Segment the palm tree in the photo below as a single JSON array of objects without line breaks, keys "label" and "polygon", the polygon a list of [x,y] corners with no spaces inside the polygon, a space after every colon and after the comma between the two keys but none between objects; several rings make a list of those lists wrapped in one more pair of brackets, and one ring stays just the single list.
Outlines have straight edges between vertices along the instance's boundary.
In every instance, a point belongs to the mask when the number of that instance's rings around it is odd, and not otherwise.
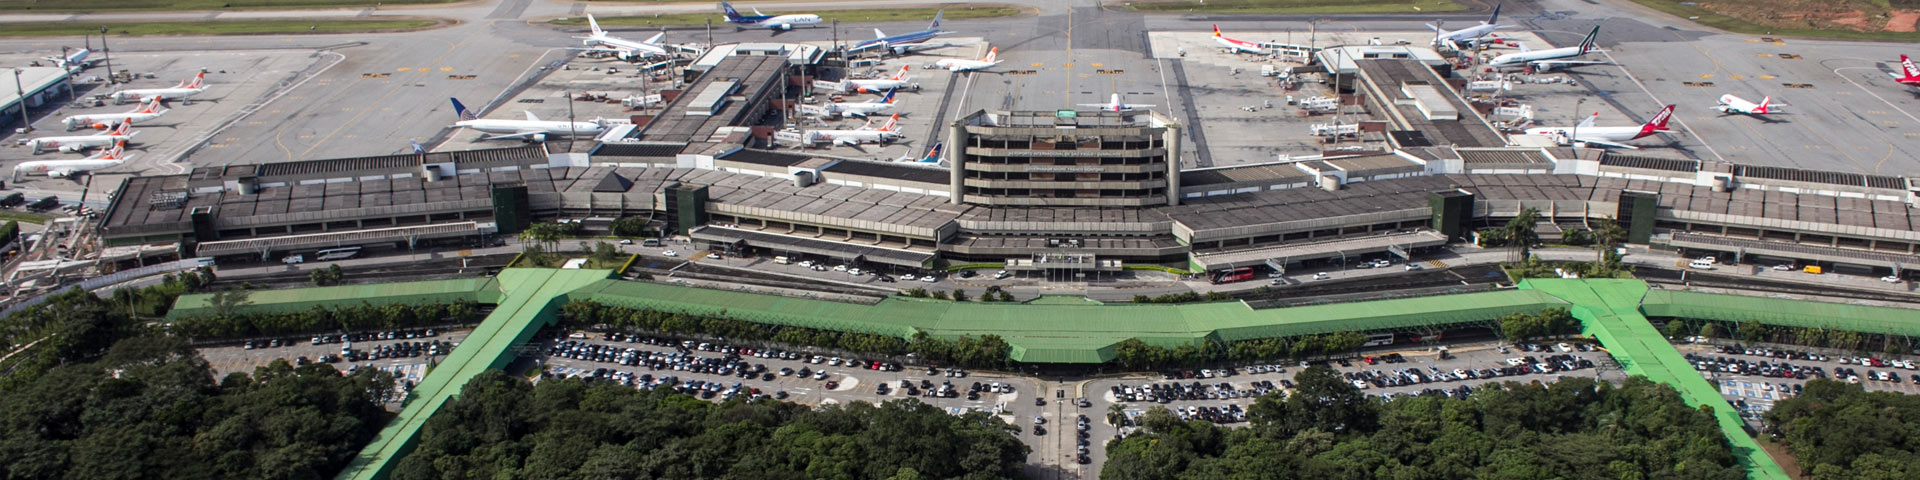
[{"label": "palm tree", "polygon": [[1123,426],[1126,419],[1125,411],[1123,404],[1115,403],[1109,406],[1107,414],[1107,419],[1108,423],[1117,427]]},{"label": "palm tree", "polygon": [[1502,228],[1510,248],[1510,262],[1518,262],[1526,258],[1532,245],[1538,241],[1538,235],[1535,231],[1535,227],[1538,221],[1539,213],[1537,209],[1530,207],[1526,207]]}]

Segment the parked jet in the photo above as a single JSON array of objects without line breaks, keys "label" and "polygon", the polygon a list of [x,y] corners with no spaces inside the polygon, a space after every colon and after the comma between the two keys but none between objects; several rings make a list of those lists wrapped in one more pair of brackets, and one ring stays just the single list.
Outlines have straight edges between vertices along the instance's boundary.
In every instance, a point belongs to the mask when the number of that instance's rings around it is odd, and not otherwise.
[{"label": "parked jet", "polygon": [[881,79],[850,79],[845,81],[849,90],[861,93],[870,93],[884,91],[888,91],[899,88],[907,84],[913,78],[908,74],[909,66],[903,65],[897,73],[889,77]]},{"label": "parked jet", "polygon": [[1497,4],[1489,19],[1482,22],[1478,25],[1453,31],[1448,31],[1431,24],[1426,25],[1437,34],[1433,46],[1452,45],[1456,48],[1460,45],[1477,43],[1482,38],[1501,28],[1511,27],[1497,24],[1502,4]]},{"label": "parked jet", "polygon": [[996,60],[997,54],[997,47],[993,47],[982,59],[978,60],[955,59],[951,58],[938,60],[935,65],[947,69],[951,72],[956,73],[967,72],[985,69],[998,65],[1001,61]]},{"label": "parked jet", "polygon": [[123,155],[125,143],[121,141],[113,148],[94,156],[79,160],[63,160],[31,161],[18,164],[13,171],[16,179],[22,175],[44,175],[54,178],[61,178],[120,165],[132,157]]},{"label": "parked jet", "polygon": [[89,56],[91,52],[90,48],[83,48],[65,56],[54,56],[42,57],[42,59],[52,62],[55,66],[69,71],[70,72],[79,70],[90,66],[94,63],[100,61],[100,59],[90,59]]},{"label": "parked jet", "polygon": [[634,41],[617,37],[611,36],[598,25],[595,18],[589,13],[590,35],[586,37],[575,37],[583,39],[583,45],[590,47],[583,50],[613,53],[623,60],[641,59],[653,56],[667,56],[668,52],[660,43],[666,32],[658,33],[643,41]]},{"label": "parked jet", "polygon": [[867,143],[888,143],[900,137],[899,132],[895,129],[899,115],[896,113],[891,116],[888,122],[878,129],[873,129],[870,122],[859,129],[849,130],[816,130],[807,132],[809,142],[829,142],[833,144],[850,146]]},{"label": "parked jet", "polygon": [[725,22],[744,28],[759,28],[783,31],[788,31],[797,26],[819,25],[823,20],[816,14],[789,14],[768,16],[761,13],[755,7],[753,16],[744,16],[740,14],[727,2],[720,3],[726,17]]},{"label": "parked jet", "polygon": [[1128,104],[1123,102],[1120,94],[1114,92],[1110,98],[1110,102],[1103,104],[1077,104],[1081,107],[1094,107],[1104,111],[1109,111],[1118,112],[1139,109],[1145,109],[1154,107],[1157,105],[1139,104]]},{"label": "parked jet", "polygon": [[132,111],[119,113],[82,114],[67,117],[61,121],[68,131],[86,127],[105,129],[121,123],[140,122],[158,118],[171,110],[163,109],[165,97],[157,96],[151,96],[141,106]]},{"label": "parked jet", "polygon": [[1905,85],[1916,86],[1920,86],[1920,68],[1917,68],[1913,62],[1908,56],[1903,54],[1901,57],[1902,75],[1889,73],[1897,82]]},{"label": "parked jet", "polygon": [[1741,114],[1758,116],[1775,113],[1774,107],[1781,106],[1777,104],[1773,104],[1770,96],[1765,97],[1758,104],[1731,94],[1726,94],[1719,98],[1718,103],[1713,109],[1726,114]]},{"label": "parked jet", "polygon": [[885,96],[879,99],[856,103],[848,102],[828,103],[820,106],[802,105],[803,112],[820,116],[850,116],[864,119],[871,115],[890,109],[895,105],[895,95],[898,90],[888,90]]},{"label": "parked jet", "polygon": [[1605,127],[1594,126],[1594,120],[1598,114],[1583,120],[1575,128],[1555,127],[1528,128],[1526,134],[1549,136],[1555,138],[1560,144],[1585,143],[1628,149],[1637,149],[1638,147],[1619,143],[1655,135],[1655,133],[1668,130],[1667,124],[1674,109],[1675,105],[1667,105],[1647,123],[1639,126]]},{"label": "parked jet", "polygon": [[192,80],[183,82],[169,88],[143,89],[132,89],[113,92],[111,96],[115,104],[124,104],[130,102],[137,102],[149,97],[162,97],[183,100],[204,92],[207,88],[204,81],[205,72],[196,75]]},{"label": "parked jet", "polygon": [[1234,53],[1249,53],[1258,55],[1266,53],[1258,43],[1224,37],[1216,23],[1213,27],[1213,40],[1228,50]]},{"label": "parked jet", "polygon": [[1576,46],[1536,51],[1529,50],[1522,44],[1520,52],[1500,55],[1487,62],[1487,66],[1497,68],[1527,66],[1537,71],[1545,71],[1560,68],[1587,65],[1602,65],[1608,62],[1572,60],[1566,60],[1580,57],[1589,53],[1600,52],[1596,42],[1599,26],[1596,25],[1586,37]]},{"label": "parked jet", "polygon": [[63,153],[74,153],[93,148],[105,148],[132,138],[139,132],[130,132],[131,123],[120,123],[112,129],[91,135],[81,136],[60,136],[35,138],[21,141],[21,145],[29,147],[35,155],[47,150],[53,150]]},{"label": "parked jet", "polygon": [[936,36],[950,32],[940,30],[940,22],[944,11],[936,12],[936,16],[926,30],[911,33],[889,36],[876,28],[874,31],[876,38],[859,42],[852,47],[851,51],[858,52],[874,48],[884,48],[896,55],[904,55],[914,50],[938,47],[947,44],[933,44],[929,42]]},{"label": "parked jet", "polygon": [[483,140],[518,139],[531,143],[544,142],[548,136],[596,136],[606,128],[606,123],[602,118],[589,122],[543,121],[531,112],[525,112],[527,120],[482,119],[455,98],[450,98],[461,120],[446,128],[467,128],[486,133],[499,135],[482,138]]}]

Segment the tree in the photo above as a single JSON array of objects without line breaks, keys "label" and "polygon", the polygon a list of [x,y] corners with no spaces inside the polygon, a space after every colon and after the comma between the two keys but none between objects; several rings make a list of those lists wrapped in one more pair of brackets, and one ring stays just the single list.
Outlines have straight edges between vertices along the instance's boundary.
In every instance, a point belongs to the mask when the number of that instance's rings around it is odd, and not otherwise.
[{"label": "tree", "polygon": [[250,291],[244,290],[228,290],[214,293],[210,300],[210,304],[215,316],[223,318],[233,318],[240,309],[250,304]]},{"label": "tree", "polygon": [[1124,404],[1118,403],[1114,403],[1109,405],[1106,417],[1107,423],[1116,427],[1122,427],[1126,426],[1126,417]]},{"label": "tree", "polygon": [[952,299],[957,302],[965,302],[969,300],[968,294],[962,289],[956,289],[952,291],[951,296]]},{"label": "tree", "polygon": [[592,250],[592,259],[603,264],[609,264],[618,262],[626,255],[620,251],[618,247],[609,242],[601,241],[595,243]]},{"label": "tree", "polygon": [[1528,257],[1531,247],[1540,240],[1535,229],[1538,222],[1539,213],[1537,209],[1530,207],[1525,207],[1501,229],[1511,253],[1509,258],[1509,262],[1517,262]]},{"label": "tree", "polygon": [[332,286],[340,284],[344,279],[344,271],[336,264],[330,264],[327,268],[313,270],[310,274],[310,282],[315,286]]},{"label": "tree", "polygon": [[1012,302],[1016,299],[1009,293],[1003,289],[998,292],[997,294],[999,301],[1004,302]]},{"label": "tree", "polygon": [[648,233],[646,229],[646,219],[641,217],[633,216],[614,220],[609,226],[612,233],[617,236],[626,237],[637,237],[646,235]]},{"label": "tree", "polygon": [[1718,337],[1719,332],[1717,324],[1713,322],[1707,322],[1700,327],[1698,331],[1698,336],[1713,338]]}]

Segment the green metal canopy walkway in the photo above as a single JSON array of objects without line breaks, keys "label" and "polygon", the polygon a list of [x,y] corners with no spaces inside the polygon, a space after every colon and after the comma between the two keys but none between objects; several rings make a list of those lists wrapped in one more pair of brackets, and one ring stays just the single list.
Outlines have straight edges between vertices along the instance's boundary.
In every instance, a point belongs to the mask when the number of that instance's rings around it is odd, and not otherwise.
[{"label": "green metal canopy walkway", "polygon": [[[767,324],[906,337],[921,333],[947,339],[994,334],[1011,344],[1013,360],[1031,363],[1097,363],[1112,360],[1115,344],[1134,337],[1163,347],[1352,331],[1375,331],[1487,322],[1509,313],[1535,313],[1548,308],[1568,308],[1629,373],[1671,385],[1692,405],[1710,407],[1752,479],[1787,480],[1784,471],[1742,430],[1742,421],[1713,384],[1702,378],[1647,320],[1647,316],[1715,320],[1840,329],[1883,334],[1920,335],[1920,315],[1913,310],[1684,292],[1651,291],[1645,283],[1631,280],[1527,279],[1518,290],[1261,310],[1234,301],[1175,305],[1026,304],[959,302],[893,297],[868,305],[613,280],[608,271],[514,268],[502,272],[498,278],[256,292],[239,312],[285,312],[346,303],[407,303],[469,300],[498,305],[491,315],[413,390],[402,413],[338,477],[342,479],[383,479],[396,459],[410,451],[424,422],[476,373],[505,366],[540,327],[551,324],[565,301],[584,301],[697,315],[711,315]],[[177,301],[173,318],[213,313],[211,295],[188,295]]]}]

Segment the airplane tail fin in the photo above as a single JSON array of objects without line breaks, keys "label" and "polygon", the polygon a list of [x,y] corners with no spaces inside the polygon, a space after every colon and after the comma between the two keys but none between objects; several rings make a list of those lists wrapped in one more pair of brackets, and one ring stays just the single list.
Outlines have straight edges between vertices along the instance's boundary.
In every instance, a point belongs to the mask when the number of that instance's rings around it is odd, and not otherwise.
[{"label": "airplane tail fin", "polygon": [[605,35],[605,31],[599,26],[596,19],[590,14],[588,14],[588,18],[590,26],[590,32],[593,37],[601,37]]},{"label": "airplane tail fin", "polygon": [[1597,36],[1600,28],[1597,24],[1579,45],[1580,49],[1579,52],[1583,54],[1597,50]]},{"label": "airplane tail fin", "polygon": [[1769,109],[1771,102],[1771,96],[1765,96],[1755,109],[1756,113],[1764,114],[1769,113]]},{"label": "airplane tail fin", "polygon": [[107,150],[100,155],[99,160],[124,160],[120,156],[124,153],[125,141],[118,141],[112,149]]},{"label": "airplane tail fin", "polygon": [[526,111],[522,113],[524,113],[528,121],[537,122],[541,120],[532,112]]},{"label": "airplane tail fin", "polygon": [[984,62],[990,63],[994,62],[997,55],[997,47],[991,47],[989,53],[981,60]]},{"label": "airplane tail fin", "polygon": [[936,16],[932,21],[929,26],[928,30],[939,30],[942,17],[944,13],[944,9],[937,11]]},{"label": "airplane tail fin", "polygon": [[902,65],[899,71],[889,79],[897,81],[905,80],[910,68],[908,65]]},{"label": "airplane tail fin", "polygon": [[1491,25],[1497,24],[1498,18],[1500,14],[1501,7],[1503,6],[1503,3],[1495,5],[1497,6],[1494,8],[1490,17],[1486,22],[1486,24]]},{"label": "airplane tail fin", "polygon": [[1667,126],[1676,105],[1670,104],[1666,106],[1643,126],[1640,133],[1636,138],[1651,135],[1656,132],[1665,131],[1669,130]]},{"label": "airplane tail fin", "polygon": [[1908,58],[1908,56],[1903,54],[1901,57],[1901,62],[1905,79],[1920,79],[1920,68],[1917,68],[1912,60]]},{"label": "airplane tail fin", "polygon": [[1597,118],[1599,114],[1596,112],[1581,120],[1577,125],[1577,127],[1591,127],[1594,125]]},{"label": "airplane tail fin", "polygon": [[475,120],[479,118],[476,113],[470,110],[456,98],[449,97],[460,120],[464,121],[469,120]]},{"label": "airplane tail fin", "polygon": [[896,113],[889,117],[889,121],[877,130],[883,132],[894,132],[899,114]]},{"label": "airplane tail fin", "polygon": [[157,113],[162,104],[163,100],[162,96],[152,96],[148,102],[135,112],[140,114]]},{"label": "airplane tail fin", "polygon": [[425,147],[415,140],[409,139],[414,154],[424,154],[428,152]]},{"label": "airplane tail fin", "polygon": [[183,88],[192,89],[198,89],[203,87],[205,74],[206,73],[202,72],[195,75],[193,80],[187,83]]},{"label": "airplane tail fin", "polygon": [[742,16],[728,2],[720,2],[725,16],[728,21],[738,21]]},{"label": "airplane tail fin", "polygon": [[1213,37],[1217,38],[1222,36],[1221,32],[1216,23],[1212,26],[1213,32]]},{"label": "airplane tail fin", "polygon": [[895,99],[895,93],[897,92],[897,88],[893,88],[888,90],[886,94],[878,103],[885,104],[892,104]]},{"label": "airplane tail fin", "polygon": [[125,136],[129,133],[131,126],[130,122],[121,122],[106,133],[106,135],[115,136]]}]

